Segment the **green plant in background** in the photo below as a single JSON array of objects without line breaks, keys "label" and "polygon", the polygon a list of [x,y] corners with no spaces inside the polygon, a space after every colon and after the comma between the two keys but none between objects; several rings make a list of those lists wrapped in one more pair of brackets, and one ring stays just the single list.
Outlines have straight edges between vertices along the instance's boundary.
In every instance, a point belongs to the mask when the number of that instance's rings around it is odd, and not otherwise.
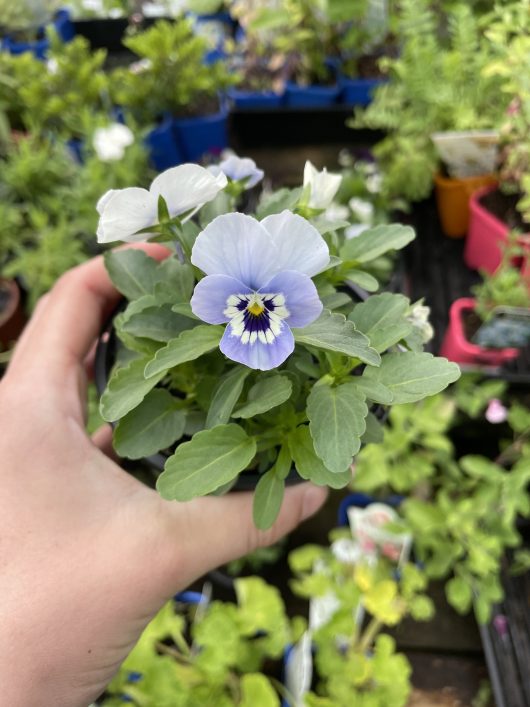
[{"label": "green plant in background", "polygon": [[168,604],[149,625],[108,689],[108,696],[103,702],[103,707],[116,707],[123,704],[122,696],[126,695],[131,703],[140,707],[190,707],[194,705],[214,705],[221,707],[279,707],[280,701],[277,690],[283,691],[277,680],[262,673],[267,661],[279,661],[287,644],[297,640],[304,627],[304,621],[300,619],[289,620],[281,597],[277,589],[266,584],[257,577],[236,580],[237,605],[215,601],[203,608],[199,604],[188,630],[185,616],[175,613],[174,603]]},{"label": "green plant in background", "polygon": [[530,68],[530,5],[528,0],[501,3],[496,9],[486,30],[486,34],[493,48],[493,56],[482,72],[486,78],[492,77],[500,80],[500,89],[509,105],[504,121],[501,127],[499,186],[504,193],[517,195],[518,201],[517,207],[521,213],[524,222],[530,222],[530,88],[525,78]]},{"label": "green plant in background", "polygon": [[[421,570],[412,564],[404,563],[396,576],[395,565],[381,557],[372,566],[361,560],[351,564],[337,559],[332,548],[310,545],[293,550],[288,559],[296,578],[290,583],[295,594],[314,601],[330,602],[327,613],[310,632],[315,651],[315,664],[318,672],[317,689],[305,695],[303,704],[309,707],[348,707],[353,704],[362,704],[371,707],[401,707],[406,704],[411,689],[410,680],[411,668],[405,656],[395,652],[395,640],[381,631],[386,627],[395,627],[407,614],[418,620],[428,620],[433,614],[432,602],[424,593],[428,582]],[[332,532],[332,540],[351,537],[350,530]],[[362,620],[365,611],[369,618]]]},{"label": "green plant in background", "polygon": [[218,110],[218,93],[236,81],[235,77],[229,74],[222,61],[207,66],[203,60],[207,47],[205,40],[194,35],[190,21],[181,18],[175,22],[159,21],[151,28],[125,40],[125,45],[139,57],[140,61],[131,68],[116,68],[111,76],[112,93],[115,103],[132,112],[136,120],[143,126],[155,123],[165,116],[200,115]]},{"label": "green plant in background", "polygon": [[23,106],[21,113],[25,127],[33,132],[44,134],[51,132],[67,137],[85,137],[81,129],[84,114],[105,113],[111,109],[108,94],[108,80],[102,69],[107,52],[102,49],[92,51],[88,41],[80,36],[76,36],[71,42],[64,44],[56,37],[52,37],[48,61],[42,62],[35,58],[25,58],[19,63],[18,56],[13,63],[14,75],[18,88],[18,102]]},{"label": "green plant in background", "polygon": [[18,0],[15,3],[10,0],[0,0],[0,34],[14,31],[17,32],[23,31],[31,36],[35,35],[39,27],[49,21],[61,4],[59,0]]},{"label": "green plant in background", "polygon": [[[383,444],[364,448],[358,456],[353,484],[355,489],[386,494],[393,491],[408,494],[400,509],[414,536],[416,557],[423,562],[427,576],[446,580],[446,592],[449,603],[463,614],[474,604],[479,621],[487,622],[493,604],[502,598],[500,579],[501,563],[507,549],[518,547],[522,541],[516,526],[517,516],[530,517],[530,501],[526,492],[530,477],[530,413],[524,405],[513,402],[506,417],[513,437],[504,442],[502,452],[493,460],[471,453],[458,458],[450,438],[450,431],[457,418],[457,404],[477,417],[486,405],[489,397],[502,394],[503,383],[485,382],[483,390],[474,381],[457,388],[457,396],[441,395],[414,406],[403,406],[391,410]],[[491,434],[489,424],[483,434]]]},{"label": "green plant in background", "polygon": [[443,36],[437,15],[431,8],[430,0],[403,0],[397,23],[397,40],[401,47],[400,56],[394,59],[386,58],[381,63],[390,80],[376,90],[373,102],[364,110],[358,109],[350,126],[385,130],[387,136],[373,149],[383,173],[382,191],[390,197],[401,196],[409,202],[425,198],[431,191],[434,176],[439,167],[439,161],[430,137],[433,132],[452,130],[471,130],[498,126],[508,101],[502,99],[501,78],[482,72],[492,57],[492,47],[483,35],[478,21],[467,4],[458,2],[448,16],[447,36]]}]

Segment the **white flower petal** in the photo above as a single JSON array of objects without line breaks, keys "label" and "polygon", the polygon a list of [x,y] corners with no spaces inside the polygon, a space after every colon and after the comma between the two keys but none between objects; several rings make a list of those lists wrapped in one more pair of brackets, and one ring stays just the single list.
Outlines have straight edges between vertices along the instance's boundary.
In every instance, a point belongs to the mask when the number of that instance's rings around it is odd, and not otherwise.
[{"label": "white flower petal", "polygon": [[342,175],[328,173],[326,168],[319,172],[310,161],[306,161],[304,169],[304,178],[303,187],[310,186],[310,194],[308,206],[315,209],[326,209],[332,202],[340,186],[342,179]]},{"label": "white flower petal", "polygon": [[229,213],[217,217],[198,235],[192,250],[191,262],[207,275],[222,274],[235,278],[256,291],[264,285],[279,271],[277,251],[268,232],[256,219],[241,213]]},{"label": "white flower petal", "polygon": [[164,197],[171,217],[179,215],[212,200],[227,184],[227,179],[224,173],[214,175],[206,169],[196,164],[184,164],[167,170],[156,177],[149,188],[157,203],[160,194]]},{"label": "white flower petal", "polygon": [[148,240],[149,234],[134,235],[136,232],[153,225],[157,222],[157,202],[147,190],[135,187],[122,190],[111,190],[102,196],[97,205],[97,210],[101,214],[97,231],[98,242],[105,243],[116,241],[133,242]]},{"label": "white flower petal", "polygon": [[321,271],[328,265],[330,258],[328,246],[316,228],[305,219],[286,210],[278,214],[274,214],[267,217],[261,222],[270,235],[276,250],[276,272],[282,272],[286,270],[293,270],[307,275],[311,277]]}]

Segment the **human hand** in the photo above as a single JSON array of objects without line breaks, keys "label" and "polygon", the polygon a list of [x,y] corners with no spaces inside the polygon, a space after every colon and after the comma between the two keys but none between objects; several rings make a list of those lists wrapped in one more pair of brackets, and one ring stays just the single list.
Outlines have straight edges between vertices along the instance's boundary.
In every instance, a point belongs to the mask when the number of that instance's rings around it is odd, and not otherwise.
[{"label": "human hand", "polygon": [[[122,470],[109,456],[111,432],[108,426],[89,439],[85,431],[87,360],[106,316],[120,298],[107,277],[102,258],[97,258],[65,274],[41,302],[19,342],[7,372],[0,384],[0,626],[0,679],[3,703],[12,707],[87,707],[103,690],[151,618],[171,596],[210,569],[276,540],[318,509],[325,499],[325,490],[305,484],[287,490],[279,518],[270,532],[258,532],[252,522],[252,494],[238,493],[198,499],[184,504],[166,501]],[[161,259],[168,253],[161,246],[142,246],[151,256]]]}]

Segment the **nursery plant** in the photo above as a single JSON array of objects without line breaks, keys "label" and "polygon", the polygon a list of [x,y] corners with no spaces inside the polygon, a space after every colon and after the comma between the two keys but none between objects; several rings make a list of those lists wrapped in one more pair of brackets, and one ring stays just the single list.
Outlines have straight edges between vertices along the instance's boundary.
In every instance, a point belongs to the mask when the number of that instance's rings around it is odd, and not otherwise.
[{"label": "nursery plant", "polygon": [[127,111],[131,111],[141,126],[157,124],[166,114],[175,117],[202,115],[216,112],[219,108],[219,92],[236,82],[234,76],[230,75],[222,61],[206,65],[203,59],[208,46],[203,38],[194,35],[190,21],[182,18],[174,22],[158,21],[150,28],[124,40],[124,45],[138,57],[139,63],[129,68],[118,67],[112,74],[111,82],[114,101]]},{"label": "nursery plant", "polygon": [[[177,611],[179,603],[172,602],[166,605],[146,629],[135,647],[108,688],[102,707],[116,707],[126,701],[139,707],[170,707],[209,704],[224,707],[280,707],[279,693],[286,693],[279,680],[281,673],[280,660],[287,645],[297,640],[305,625],[302,619],[288,620],[283,602],[278,590],[257,577],[236,580],[237,605],[215,601],[208,603],[205,596],[197,606],[193,618]],[[265,675],[266,666],[273,667],[276,660],[276,675]]]},{"label": "nursery plant", "polygon": [[399,56],[382,60],[380,65],[388,76],[389,81],[377,89],[372,103],[365,110],[357,109],[355,117],[349,124],[353,127],[365,127],[384,130],[388,135],[373,149],[383,173],[382,189],[386,194],[414,201],[427,197],[432,189],[434,176],[441,167],[431,136],[435,132],[474,130],[498,127],[508,101],[503,96],[500,77],[483,72],[493,55],[493,49],[483,35],[479,22],[467,3],[455,3],[447,15],[447,32],[442,32],[440,17],[431,6],[429,0],[404,0],[401,4],[396,24],[397,41],[401,48]]},{"label": "nursery plant", "polygon": [[[391,409],[383,444],[366,447],[357,457],[353,486],[357,490],[384,495],[395,492],[406,496],[399,508],[413,535],[415,557],[424,564],[427,577],[444,580],[448,602],[459,612],[465,613],[474,607],[479,622],[488,622],[493,604],[501,600],[503,594],[500,579],[501,564],[506,552],[521,547],[522,539],[518,527],[518,517],[530,517],[530,504],[527,490],[530,479],[530,414],[526,406],[515,400],[505,406],[497,398],[503,396],[503,382],[488,381],[479,386],[475,377],[452,396],[445,394],[436,396],[417,405],[398,406]],[[484,428],[475,447],[459,457],[451,439],[451,430],[463,415],[462,410],[474,418],[483,418]],[[494,427],[502,422],[507,424],[494,457],[481,456],[485,437],[498,435]],[[504,414],[499,418],[499,405]]]},{"label": "nursery plant", "polygon": [[[371,409],[374,404],[398,404],[419,400],[441,390],[459,377],[459,367],[421,351],[421,334],[409,316],[412,304],[405,296],[383,293],[357,302],[347,282],[376,279],[365,272],[366,265],[384,253],[403,247],[415,237],[411,228],[398,225],[376,227],[347,242],[336,234],[336,225],[321,220],[323,204],[311,210],[313,223],[283,206],[282,199],[293,199],[292,193],[269,198],[268,215],[261,220],[239,212],[224,213],[200,229],[190,216],[227,186],[227,177],[188,163],[160,174],[146,191],[135,187],[107,192],[99,201],[99,242],[158,240],[171,244],[176,253],[159,264],[139,249],[107,253],[107,271],[125,300],[111,327],[115,334],[100,351],[108,383],[101,399],[102,416],[115,425],[114,442],[118,454],[135,460],[159,454],[157,488],[164,497],[182,501],[231,488],[235,483],[256,485],[254,517],[258,527],[270,527],[278,513],[286,483],[303,478],[339,489],[349,483],[351,462],[361,445],[380,435],[380,426]],[[298,201],[305,209],[319,189],[331,202],[330,178],[324,170],[299,193]]]},{"label": "nursery plant", "polygon": [[25,36],[31,39],[35,36],[39,27],[43,25],[51,19],[60,5],[59,0],[24,0],[14,3],[9,0],[2,0],[0,3],[0,34],[10,33],[14,32],[19,33],[23,32]]},{"label": "nursery plant", "polygon": [[[291,582],[294,593],[311,600],[309,631],[314,653],[315,676],[310,680],[310,671],[299,702],[310,707],[346,707],[356,703],[376,707],[401,707],[406,704],[411,690],[410,680],[411,668],[405,656],[397,652],[394,639],[382,631],[386,628],[396,626],[405,616],[410,615],[417,620],[428,620],[433,614],[432,602],[424,593],[428,581],[420,569],[411,563],[402,564],[397,575],[394,563],[381,557],[371,562],[359,555],[355,561],[349,561],[336,550],[339,543],[352,543],[350,531],[337,530],[330,535],[333,541],[330,547],[308,545],[297,549],[290,554],[289,561],[296,578]],[[311,663],[311,655],[307,648],[305,659]],[[298,649],[301,653],[305,648],[302,643]]]}]

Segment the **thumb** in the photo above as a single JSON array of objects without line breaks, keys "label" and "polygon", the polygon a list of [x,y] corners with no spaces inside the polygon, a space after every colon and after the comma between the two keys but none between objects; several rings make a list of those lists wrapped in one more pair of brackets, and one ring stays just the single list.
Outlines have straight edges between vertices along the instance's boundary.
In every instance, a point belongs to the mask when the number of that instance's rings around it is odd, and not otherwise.
[{"label": "thumb", "polygon": [[255,527],[252,516],[253,494],[248,492],[234,492],[221,497],[204,497],[176,507],[172,504],[172,527],[165,537],[172,540],[173,571],[169,571],[168,595],[174,593],[175,589],[186,586],[211,569],[249,553],[258,548],[274,543],[320,509],[327,497],[327,489],[305,483],[286,489],[281,509],[277,520],[269,530],[261,531]]}]

